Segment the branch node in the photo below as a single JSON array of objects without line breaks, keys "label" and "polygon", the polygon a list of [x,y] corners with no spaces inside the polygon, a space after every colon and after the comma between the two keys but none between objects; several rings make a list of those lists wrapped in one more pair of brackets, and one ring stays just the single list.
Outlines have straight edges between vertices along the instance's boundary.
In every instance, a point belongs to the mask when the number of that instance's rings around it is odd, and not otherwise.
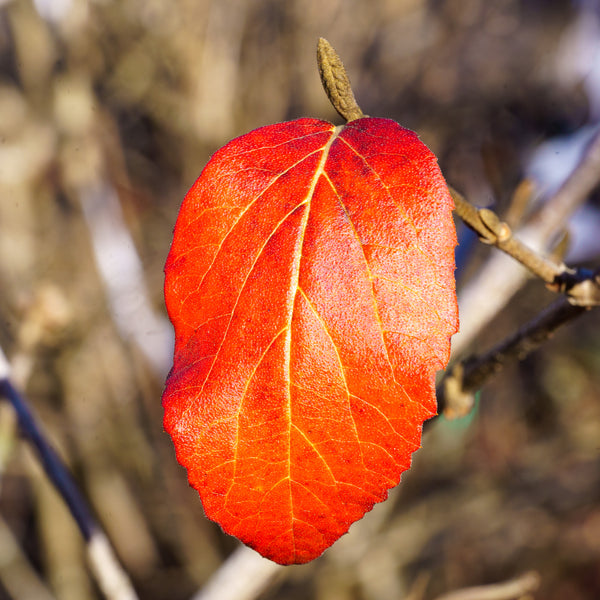
[{"label": "branch node", "polygon": [[464,379],[464,370],[465,366],[462,362],[456,364],[449,373],[443,380],[443,390],[445,402],[443,410],[444,417],[449,420],[454,420],[468,415],[471,411],[474,405],[474,394],[465,390],[463,385]]},{"label": "branch node", "polygon": [[590,308],[596,306],[600,306],[600,271],[593,272],[587,269],[580,269],[574,270],[570,269],[566,269],[564,273],[557,278],[556,284],[560,291],[566,293],[569,303],[573,305]]},{"label": "branch node", "polygon": [[478,212],[479,217],[484,226],[493,234],[494,238],[488,242],[493,244],[507,242],[512,236],[512,232],[508,224],[500,220],[496,213],[486,208],[481,208]]}]

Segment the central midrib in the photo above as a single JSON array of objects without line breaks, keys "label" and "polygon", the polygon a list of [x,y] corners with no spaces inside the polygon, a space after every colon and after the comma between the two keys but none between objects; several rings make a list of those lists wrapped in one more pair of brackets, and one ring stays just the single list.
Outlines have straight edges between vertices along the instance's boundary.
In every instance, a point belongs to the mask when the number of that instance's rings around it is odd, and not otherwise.
[{"label": "central midrib", "polygon": [[[331,137],[322,150],[322,155],[314,175],[309,189],[303,202],[299,206],[307,204],[300,227],[300,231],[295,251],[295,257],[290,285],[287,310],[289,315],[289,320],[284,345],[284,356],[287,373],[288,402],[286,407],[288,427],[288,481],[290,497],[291,533],[294,538],[293,528],[294,512],[293,499],[291,485],[292,481],[291,470],[291,439],[292,425],[291,396],[291,331],[294,306],[299,287],[299,279],[303,244],[310,211],[311,201],[318,182],[324,171],[331,146],[345,126],[338,126],[333,129]],[[294,541],[294,553],[295,551],[295,539]]]}]

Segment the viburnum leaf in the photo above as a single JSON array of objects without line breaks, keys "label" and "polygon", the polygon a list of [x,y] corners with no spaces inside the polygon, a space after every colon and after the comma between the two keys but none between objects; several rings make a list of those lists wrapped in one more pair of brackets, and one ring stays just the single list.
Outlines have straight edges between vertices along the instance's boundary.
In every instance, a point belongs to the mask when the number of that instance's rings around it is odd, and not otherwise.
[{"label": "viburnum leaf", "polygon": [[263,555],[281,564],[304,563],[316,558],[399,483],[401,473],[410,467],[412,453],[420,447],[422,423],[436,413],[434,374],[448,364],[450,339],[458,324],[454,277],[455,231],[451,214],[453,203],[434,156],[412,132],[387,119],[361,118],[338,127],[320,120],[305,119],[264,127],[233,140],[214,155],[183,201],[166,266],[165,301],[176,332],[174,363],[163,394],[164,426],[173,438],[178,460],[187,470],[190,484],[200,493],[206,515]]}]

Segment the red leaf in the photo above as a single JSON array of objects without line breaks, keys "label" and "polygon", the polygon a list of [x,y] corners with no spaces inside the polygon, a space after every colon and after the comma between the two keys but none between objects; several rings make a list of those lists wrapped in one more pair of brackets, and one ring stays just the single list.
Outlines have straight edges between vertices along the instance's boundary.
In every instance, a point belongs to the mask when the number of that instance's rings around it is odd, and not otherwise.
[{"label": "red leaf", "polygon": [[458,329],[454,279],[455,232],[451,215],[452,201],[433,154],[412,133],[391,120],[364,118],[340,127],[309,118],[261,128],[230,142],[215,154],[183,201],[167,263],[165,291],[168,311],[177,333],[174,362],[163,396],[165,428],[173,438],[179,462],[187,468],[190,484],[199,491],[207,516],[265,556],[281,564],[308,562],[322,553],[395,486],[420,445],[422,422],[436,413],[434,373],[448,364],[450,336]]}]

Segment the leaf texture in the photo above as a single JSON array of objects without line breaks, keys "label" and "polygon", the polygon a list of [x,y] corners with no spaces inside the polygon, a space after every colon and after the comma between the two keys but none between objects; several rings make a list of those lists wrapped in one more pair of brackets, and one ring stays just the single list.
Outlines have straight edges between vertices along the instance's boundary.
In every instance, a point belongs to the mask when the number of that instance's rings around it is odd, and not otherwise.
[{"label": "leaf texture", "polygon": [[412,453],[420,446],[422,422],[436,413],[434,375],[448,363],[450,337],[458,327],[454,279],[455,232],[451,214],[453,204],[435,158],[414,134],[388,119],[363,118],[340,127],[310,118],[260,128],[229,143],[215,154],[183,201],[166,267],[165,300],[176,333],[174,364],[163,395],[164,425],[174,442],[179,462],[187,468],[190,484],[199,491],[207,516],[261,554],[281,564],[304,563],[317,557],[388,493],[410,465]]}]

